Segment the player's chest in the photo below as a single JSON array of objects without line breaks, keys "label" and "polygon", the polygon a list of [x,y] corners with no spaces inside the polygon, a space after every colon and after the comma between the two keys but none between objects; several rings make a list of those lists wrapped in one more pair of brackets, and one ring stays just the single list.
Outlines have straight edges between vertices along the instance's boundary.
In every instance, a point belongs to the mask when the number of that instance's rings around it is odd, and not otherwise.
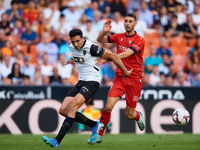
[{"label": "player's chest", "polygon": [[119,38],[117,46],[118,46],[118,53],[124,52],[127,48],[128,48],[134,43],[135,39],[132,38],[122,37],[120,38]]},{"label": "player's chest", "polygon": [[83,64],[90,61],[91,57],[91,55],[89,51],[85,50],[77,51],[75,50],[72,54],[73,59],[75,63],[79,63]]}]

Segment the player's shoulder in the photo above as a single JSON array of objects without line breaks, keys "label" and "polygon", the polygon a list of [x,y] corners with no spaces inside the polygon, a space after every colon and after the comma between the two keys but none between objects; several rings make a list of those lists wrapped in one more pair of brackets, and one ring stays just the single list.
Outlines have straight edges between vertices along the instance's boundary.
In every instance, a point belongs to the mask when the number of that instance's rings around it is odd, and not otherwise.
[{"label": "player's shoulder", "polygon": [[143,37],[138,34],[136,34],[136,39],[138,42],[145,43],[145,39]]}]

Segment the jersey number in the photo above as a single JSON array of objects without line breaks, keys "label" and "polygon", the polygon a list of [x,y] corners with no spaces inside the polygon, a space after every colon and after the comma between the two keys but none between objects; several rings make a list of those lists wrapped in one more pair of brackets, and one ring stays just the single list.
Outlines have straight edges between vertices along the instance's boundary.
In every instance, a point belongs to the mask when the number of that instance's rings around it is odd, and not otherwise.
[{"label": "jersey number", "polygon": [[86,62],[84,60],[84,58],[80,57],[74,57],[74,61],[77,62],[82,63]]}]

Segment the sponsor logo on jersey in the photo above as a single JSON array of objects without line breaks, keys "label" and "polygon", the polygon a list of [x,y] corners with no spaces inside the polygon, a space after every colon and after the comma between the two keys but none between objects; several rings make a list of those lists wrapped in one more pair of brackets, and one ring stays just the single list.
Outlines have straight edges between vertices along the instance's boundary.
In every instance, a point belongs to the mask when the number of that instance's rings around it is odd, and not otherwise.
[{"label": "sponsor logo on jersey", "polygon": [[133,46],[138,49],[139,49],[139,46],[138,46],[134,44],[131,45]]},{"label": "sponsor logo on jersey", "polygon": [[98,46],[97,54],[99,54],[102,48]]},{"label": "sponsor logo on jersey", "polygon": [[120,51],[124,52],[127,48],[128,47],[122,47],[124,46],[120,45],[119,46]]},{"label": "sponsor logo on jersey", "polygon": [[86,55],[87,51],[85,50],[83,50],[83,55]]},{"label": "sponsor logo on jersey", "polygon": [[139,97],[138,96],[134,96],[133,99],[133,101],[138,101],[139,99]]}]

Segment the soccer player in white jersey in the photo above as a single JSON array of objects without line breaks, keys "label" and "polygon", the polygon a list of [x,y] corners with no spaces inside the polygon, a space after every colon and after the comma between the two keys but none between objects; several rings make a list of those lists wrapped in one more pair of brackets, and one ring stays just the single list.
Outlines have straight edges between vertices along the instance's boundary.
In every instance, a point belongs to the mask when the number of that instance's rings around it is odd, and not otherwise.
[{"label": "soccer player in white jersey", "polygon": [[79,75],[79,80],[73,89],[72,89],[64,100],[59,110],[60,114],[66,117],[63,123],[57,136],[51,139],[45,136],[42,136],[42,140],[52,148],[58,148],[62,140],[71,127],[75,121],[87,125],[91,127],[93,132],[92,135],[99,132],[103,127],[103,123],[96,121],[91,120],[86,117],[82,114],[77,111],[82,105],[93,97],[99,88],[101,79],[100,70],[100,66],[96,64],[95,60],[99,57],[102,57],[107,59],[111,59],[120,69],[123,73],[125,77],[129,76],[133,70],[127,71],[120,58],[115,54],[103,48],[98,46],[91,42],[83,38],[82,30],[78,29],[72,29],[69,34],[71,42],[69,47],[72,52],[72,58],[65,63],[68,64],[74,61],[78,71]]}]

